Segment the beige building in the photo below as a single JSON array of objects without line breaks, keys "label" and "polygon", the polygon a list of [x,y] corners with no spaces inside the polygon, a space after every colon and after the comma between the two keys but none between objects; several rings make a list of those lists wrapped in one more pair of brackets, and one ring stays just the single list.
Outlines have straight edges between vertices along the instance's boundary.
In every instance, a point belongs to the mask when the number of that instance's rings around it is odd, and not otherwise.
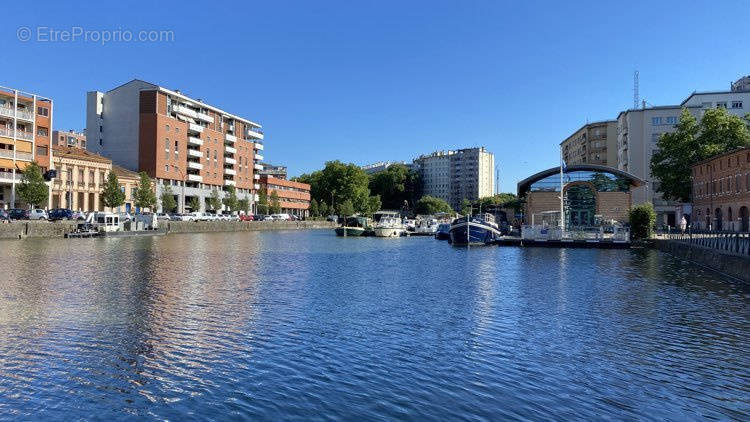
[{"label": "beige building", "polygon": [[53,130],[52,145],[54,146],[58,145],[63,146],[75,147],[77,148],[86,149],[86,134],[70,130],[66,132],[64,131]]},{"label": "beige building", "polygon": [[[125,200],[123,205],[114,209],[107,208],[106,211],[123,212],[130,212],[135,209],[135,192],[139,179],[138,173],[126,169],[120,166],[113,164],[111,167],[111,171],[113,171],[117,177],[121,189],[125,194]],[[153,181],[151,186],[155,188]]]},{"label": "beige building", "polygon": [[494,195],[495,185],[494,174],[495,168],[494,155],[483,147],[462,149],[451,151],[438,151],[428,155],[421,156],[413,161],[413,168],[421,174],[423,182],[423,194],[443,199],[455,209],[459,209],[464,198],[472,201]]},{"label": "beige building", "polygon": [[591,164],[608,166],[617,168],[617,120],[604,121],[589,123],[585,124],[561,143],[562,154],[567,165],[582,164]]},{"label": "beige building", "polygon": [[79,148],[57,145],[53,147],[53,160],[54,166],[57,171],[57,176],[52,183],[52,191],[51,200],[52,208],[67,208],[77,211],[103,211],[103,206],[100,201],[100,194],[103,188],[106,177],[111,168],[111,160]]}]

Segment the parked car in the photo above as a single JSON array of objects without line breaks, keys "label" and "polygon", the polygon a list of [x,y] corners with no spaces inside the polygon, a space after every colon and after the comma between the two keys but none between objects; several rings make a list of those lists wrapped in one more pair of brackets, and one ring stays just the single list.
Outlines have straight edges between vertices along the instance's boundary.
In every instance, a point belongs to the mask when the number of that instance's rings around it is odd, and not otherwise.
[{"label": "parked car", "polygon": [[72,219],[77,220],[84,220],[87,218],[87,214],[85,212],[79,211],[74,211],[72,215]]},{"label": "parked car", "polygon": [[48,215],[50,221],[68,220],[72,220],[74,215],[73,211],[69,209],[65,208],[57,208],[49,211]]},{"label": "parked car", "polygon": [[197,212],[192,212],[188,214],[188,215],[192,217],[192,221],[208,221],[209,219],[205,213],[199,212],[195,211]]},{"label": "parked car", "polygon": [[157,213],[156,216],[157,220],[162,221],[166,221],[170,220],[170,215],[166,213]]},{"label": "parked car", "polygon": [[47,213],[44,209],[36,208],[28,211],[28,219],[31,220],[47,220],[50,218],[49,217]]},{"label": "parked car", "polygon": [[10,218],[8,212],[2,209],[0,209],[0,223],[10,222]]},{"label": "parked car", "polygon": [[28,218],[28,211],[23,209],[11,209],[9,212],[9,216],[11,220],[27,220]]},{"label": "parked car", "polygon": [[272,219],[275,220],[287,221],[292,220],[292,218],[289,214],[283,213],[278,213],[280,214],[275,214],[271,215]]},{"label": "parked car", "polygon": [[252,214],[243,214],[239,216],[240,221],[254,221],[254,215]]}]

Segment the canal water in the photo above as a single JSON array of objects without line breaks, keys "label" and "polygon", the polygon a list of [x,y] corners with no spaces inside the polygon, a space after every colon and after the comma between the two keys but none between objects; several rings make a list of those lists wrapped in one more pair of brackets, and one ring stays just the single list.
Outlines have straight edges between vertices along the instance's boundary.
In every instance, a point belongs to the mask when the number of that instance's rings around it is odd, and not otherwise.
[{"label": "canal water", "polygon": [[162,419],[317,419],[324,416],[347,420],[376,419],[659,419],[750,418],[750,291],[738,283],[653,250],[571,250],[493,247],[460,249],[430,238],[336,238],[331,230],[221,234],[188,234],[149,238],[0,241],[0,419],[119,419],[127,417]]}]

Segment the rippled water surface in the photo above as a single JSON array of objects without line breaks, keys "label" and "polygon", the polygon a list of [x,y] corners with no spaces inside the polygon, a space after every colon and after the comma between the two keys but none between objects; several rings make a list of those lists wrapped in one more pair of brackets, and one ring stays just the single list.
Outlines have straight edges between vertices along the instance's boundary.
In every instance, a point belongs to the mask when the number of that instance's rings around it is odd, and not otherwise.
[{"label": "rippled water surface", "polygon": [[190,234],[150,238],[0,241],[0,417],[24,419],[117,419],[127,417],[170,419],[313,419],[326,416],[342,419],[556,419],[647,418],[651,419],[750,418],[750,299],[748,287],[651,250],[572,250],[488,247],[465,250],[428,238],[392,239],[341,239],[326,231]]}]

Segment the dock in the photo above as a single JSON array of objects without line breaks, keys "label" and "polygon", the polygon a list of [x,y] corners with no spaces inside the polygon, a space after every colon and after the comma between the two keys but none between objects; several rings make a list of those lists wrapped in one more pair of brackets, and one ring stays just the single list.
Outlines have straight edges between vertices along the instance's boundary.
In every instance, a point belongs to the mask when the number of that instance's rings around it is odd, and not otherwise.
[{"label": "dock", "polygon": [[495,245],[502,246],[531,247],[564,248],[587,248],[610,249],[626,249],[631,246],[630,242],[608,239],[590,240],[575,240],[571,239],[555,240],[539,240],[523,239],[519,237],[506,236],[495,241]]}]

